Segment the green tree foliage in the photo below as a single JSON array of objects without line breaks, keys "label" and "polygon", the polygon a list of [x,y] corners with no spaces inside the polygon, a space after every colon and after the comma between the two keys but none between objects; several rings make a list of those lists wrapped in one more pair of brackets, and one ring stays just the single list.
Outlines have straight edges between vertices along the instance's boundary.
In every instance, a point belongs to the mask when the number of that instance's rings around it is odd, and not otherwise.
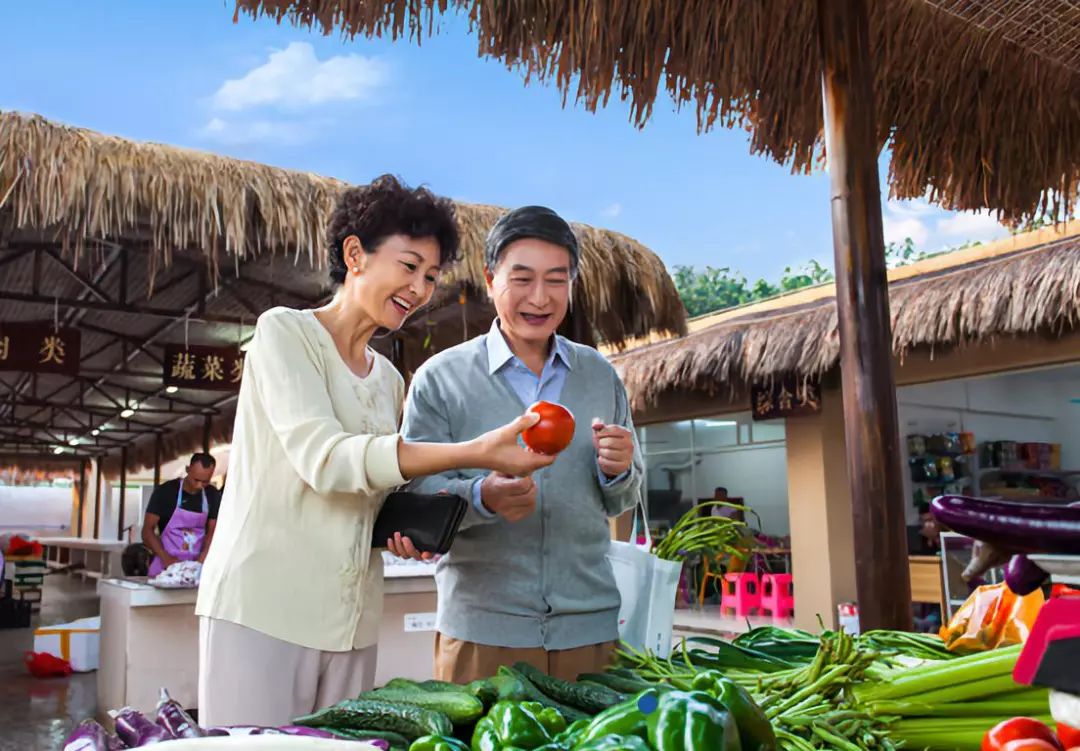
[{"label": "green tree foliage", "polygon": [[[770,298],[800,289],[832,282],[835,278],[832,269],[813,259],[798,268],[787,267],[776,284],[760,278],[751,285],[744,275],[727,267],[706,266],[703,270],[684,265],[676,266],[672,275],[677,289],[689,316],[695,317]],[[910,237],[901,242],[886,245],[886,263],[891,268],[903,266],[980,243],[967,243],[961,246],[934,253],[919,251]]]}]

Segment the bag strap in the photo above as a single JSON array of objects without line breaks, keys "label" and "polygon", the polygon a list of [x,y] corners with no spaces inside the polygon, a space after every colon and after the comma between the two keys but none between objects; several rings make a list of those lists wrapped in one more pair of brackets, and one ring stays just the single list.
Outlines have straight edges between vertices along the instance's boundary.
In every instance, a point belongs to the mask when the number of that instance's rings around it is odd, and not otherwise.
[{"label": "bag strap", "polygon": [[650,526],[648,520],[647,511],[643,493],[640,493],[634,508],[630,543],[637,545],[638,533],[638,514],[639,510],[644,524],[645,546],[645,550],[651,551],[652,547],[652,542]]}]

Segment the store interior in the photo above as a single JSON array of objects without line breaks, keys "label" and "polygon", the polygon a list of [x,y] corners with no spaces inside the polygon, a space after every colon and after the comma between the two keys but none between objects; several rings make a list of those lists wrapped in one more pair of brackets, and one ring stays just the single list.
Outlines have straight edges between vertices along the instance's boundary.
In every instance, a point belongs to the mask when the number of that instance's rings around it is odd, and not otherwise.
[{"label": "store interior", "polygon": [[[971,585],[959,576],[971,555],[970,542],[928,523],[926,508],[932,497],[947,493],[999,497],[1018,501],[1056,499],[1063,503],[1080,500],[1080,363],[1017,372],[904,386],[898,389],[898,416],[913,584],[913,599],[918,626],[927,631],[936,629],[968,595]],[[753,558],[749,567],[761,571],[791,571],[797,588],[799,572],[790,570],[789,492],[784,421],[753,422],[750,411],[639,427],[638,433],[646,458],[649,516],[653,534],[658,536],[693,505],[718,497],[717,491],[750,510],[745,520],[757,534],[758,545],[777,553]],[[727,631],[745,630],[747,620],[720,615],[721,584],[712,581],[702,590],[702,563],[692,561],[678,601],[684,623]],[[999,581],[1002,573],[993,569],[982,582]]]}]

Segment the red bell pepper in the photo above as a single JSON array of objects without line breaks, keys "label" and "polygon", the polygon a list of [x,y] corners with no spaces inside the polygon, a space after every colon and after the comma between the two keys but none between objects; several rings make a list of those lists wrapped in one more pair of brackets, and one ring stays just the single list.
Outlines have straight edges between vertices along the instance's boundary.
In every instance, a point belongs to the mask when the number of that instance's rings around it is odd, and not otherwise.
[{"label": "red bell pepper", "polygon": [[981,744],[981,751],[1037,751],[1040,747],[1035,745],[1010,747],[1011,744],[1023,741],[1040,741],[1048,744],[1048,748],[1042,751],[1062,751],[1062,747],[1054,733],[1047,725],[1034,719],[1022,717],[1007,720],[999,724],[986,733]]}]

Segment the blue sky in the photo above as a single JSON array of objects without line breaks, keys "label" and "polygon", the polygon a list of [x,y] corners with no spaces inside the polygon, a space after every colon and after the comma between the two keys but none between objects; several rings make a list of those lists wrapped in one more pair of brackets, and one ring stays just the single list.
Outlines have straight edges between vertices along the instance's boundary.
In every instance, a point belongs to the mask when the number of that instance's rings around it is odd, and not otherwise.
[{"label": "blue sky", "polygon": [[[751,277],[777,278],[784,268],[815,258],[832,266],[826,175],[792,176],[787,167],[750,155],[745,132],[719,130],[698,136],[693,111],[675,112],[669,100],[662,98],[644,131],[629,124],[627,107],[617,100],[596,115],[562,101],[554,86],[523,83],[523,74],[476,56],[476,42],[461,19],[445,20],[441,34],[421,44],[360,39],[352,42],[245,17],[232,24],[232,0],[193,0],[165,3],[130,0],[5,3],[0,11],[7,68],[0,80],[0,108],[36,112],[56,120],[130,138],[180,145],[361,182],[388,171],[458,199],[509,206],[531,203],[548,204],[569,218],[630,234],[658,252],[668,264],[729,266]],[[912,238],[926,251],[1006,234],[989,216],[946,213],[918,201],[886,206],[886,239]]]}]

